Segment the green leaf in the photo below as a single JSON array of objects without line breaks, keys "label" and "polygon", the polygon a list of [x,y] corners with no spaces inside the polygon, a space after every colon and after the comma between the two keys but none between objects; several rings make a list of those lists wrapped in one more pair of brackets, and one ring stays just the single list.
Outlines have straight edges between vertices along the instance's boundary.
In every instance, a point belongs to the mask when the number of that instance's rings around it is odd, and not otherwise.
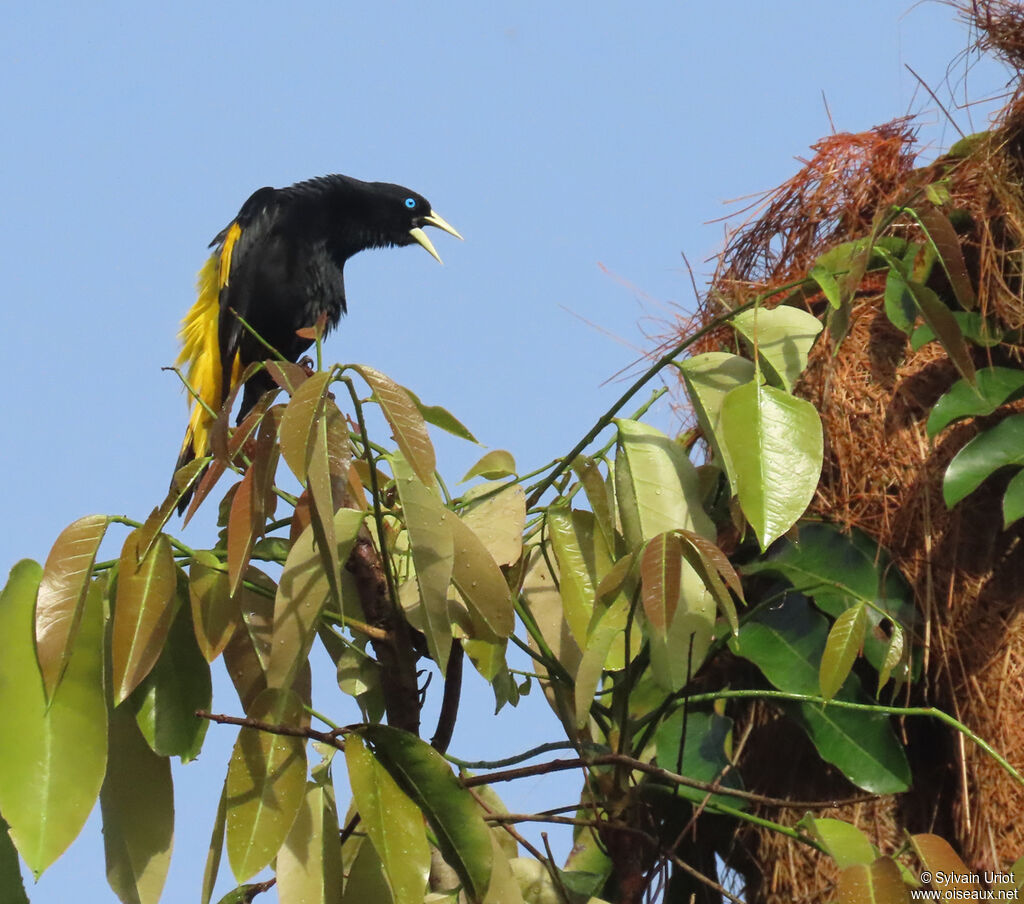
[{"label": "green leaf", "polygon": [[231,596],[228,576],[219,559],[212,552],[200,551],[194,554],[189,573],[189,592],[194,630],[199,647],[207,662],[212,662],[223,652],[241,618],[239,595]]},{"label": "green leaf", "polygon": [[548,533],[558,566],[559,580],[564,617],[580,650],[585,646],[589,627],[594,610],[595,586],[611,567],[611,559],[591,512],[571,511],[562,505],[556,504],[548,508],[546,520]]},{"label": "green leaf", "polygon": [[393,433],[394,439],[403,456],[423,483],[432,486],[436,465],[436,459],[423,416],[405,389],[384,374],[367,365],[353,365],[353,367],[369,384]]},{"label": "green leaf", "polygon": [[[823,759],[837,767],[857,786],[876,794],[898,793],[909,787],[910,771],[903,748],[893,733],[888,715],[812,704],[796,703],[782,706],[805,731]],[[828,630],[826,618],[811,609],[804,597],[790,592],[780,604],[756,612],[745,621],[737,638],[730,641],[732,652],[756,664],[769,682],[781,691],[811,695],[818,694],[818,667],[824,651]],[[849,675],[835,699],[868,704],[872,701],[860,687],[855,675]]]},{"label": "green leaf", "polygon": [[73,648],[97,551],[105,533],[108,522],[107,516],[91,515],[76,520],[61,532],[47,557],[36,603],[35,620],[36,650],[47,696],[52,696],[62,677]]},{"label": "green leaf", "polygon": [[738,618],[735,606],[729,593],[729,588],[741,601],[745,601],[742,585],[740,579],[723,551],[713,542],[692,532],[682,530],[677,533],[682,542],[682,553],[704,583],[705,588],[711,593],[734,633],[738,631]]},{"label": "green leaf", "polygon": [[648,622],[655,631],[666,638],[680,598],[682,570],[682,545],[675,532],[666,532],[656,536],[646,544],[640,560],[641,599]]},{"label": "green leaf", "polygon": [[616,528],[614,508],[614,500],[610,485],[602,474],[598,462],[588,456],[579,455],[572,464],[573,470],[580,482],[594,516],[596,524],[601,532],[606,548],[613,551],[616,547]]},{"label": "green leaf", "polygon": [[841,287],[834,273],[817,263],[809,270],[809,275],[819,286],[829,303],[834,309],[838,309],[842,303],[842,292]]},{"label": "green leaf", "polygon": [[89,588],[73,650],[62,680],[48,706],[35,653],[33,612],[42,570],[34,561],[24,560],[15,565],[0,596],[0,708],[10,729],[0,732],[0,809],[10,826],[10,836],[26,864],[37,878],[77,837],[97,798],[105,771],[107,752],[107,709],[103,692],[103,583],[94,580]]},{"label": "green leaf", "polygon": [[444,515],[446,525],[450,528],[454,543],[453,581],[469,610],[479,639],[492,640],[509,637],[514,628],[514,610],[509,587],[500,569],[482,541],[456,514],[446,509]]},{"label": "green leaf", "polygon": [[786,392],[791,392],[794,385],[806,367],[810,350],[823,327],[819,319],[805,310],[789,306],[782,305],[772,309],[758,307],[741,312],[731,320],[731,324],[757,352],[762,364]]},{"label": "green leaf", "polygon": [[209,710],[212,698],[212,686],[209,666],[198,648],[188,608],[181,606],[174,620],[162,653],[151,671],[131,696],[130,701],[142,734],[154,752],[164,757],[179,756],[184,763],[198,756],[209,722],[194,715],[197,710]]},{"label": "green leaf", "polygon": [[838,617],[829,632],[819,669],[819,680],[820,694],[827,699],[834,697],[850,672],[863,643],[867,625],[867,619],[864,604],[857,604],[846,610]]},{"label": "green leaf", "polygon": [[[746,809],[746,800],[729,796],[728,789],[742,790],[743,786],[738,771],[732,768],[727,751],[734,720],[712,712],[678,709],[659,726],[655,736],[658,766],[695,780],[710,783],[720,780],[721,792],[710,796],[711,805],[725,804],[734,808]],[[708,796],[706,791],[678,785],[678,795],[699,803]]]},{"label": "green leaf", "polygon": [[661,533],[679,528],[687,529],[709,538],[717,536],[714,524],[702,507],[697,473],[682,447],[654,428],[638,421],[618,419],[615,423],[618,429],[615,475],[616,495],[625,538],[630,550],[639,550],[644,543]]},{"label": "green leaf", "polygon": [[506,450],[497,449],[486,453],[469,469],[460,482],[466,482],[474,477],[481,476],[488,480],[496,480],[516,474],[516,464],[513,456]]},{"label": "green leaf", "polygon": [[928,418],[927,431],[929,437],[934,437],[946,427],[962,418],[990,415],[1004,404],[1024,396],[1024,370],[1001,367],[988,367],[977,371],[975,386],[963,379],[956,382],[935,404]]},{"label": "green leaf", "polygon": [[[801,523],[798,542],[787,540],[774,550],[771,558],[756,560],[743,566],[746,575],[764,573],[780,575],[802,594],[813,597],[817,606],[834,618],[859,602],[865,603],[869,625],[876,629],[885,617],[895,624],[911,625],[917,618],[911,589],[886,551],[867,535],[854,529],[847,534],[828,523]],[[876,669],[881,669],[886,654],[887,643],[870,631],[865,637],[865,656]]]},{"label": "green leaf", "polygon": [[909,889],[903,881],[897,862],[888,857],[880,857],[869,865],[859,863],[849,866],[840,873],[837,886],[838,904],[910,904]]},{"label": "green leaf", "polygon": [[877,693],[881,692],[882,688],[888,683],[894,670],[903,658],[905,647],[905,637],[903,629],[897,624],[893,622],[891,635],[887,644],[881,668],[879,670],[879,677]]},{"label": "green leaf", "polygon": [[952,312],[933,290],[920,283],[907,280],[906,287],[922,314],[926,322],[948,354],[950,359],[962,376],[970,382],[975,381],[975,368],[962,332]]},{"label": "green leaf", "polygon": [[735,487],[735,470],[727,450],[720,437],[722,404],[728,392],[754,379],[755,369],[753,362],[740,356],[721,352],[708,352],[684,361],[680,366],[687,391],[700,425],[715,453],[716,460],[720,461],[732,487]]},{"label": "green leaf", "polygon": [[1024,516],[1024,469],[1011,479],[1004,494],[1003,500],[1004,530]]},{"label": "green leaf", "polygon": [[200,904],[209,904],[218,875],[223,850],[226,820],[226,779],[219,800],[203,875]]},{"label": "green leaf", "polygon": [[714,632],[715,605],[713,597],[705,589],[689,563],[683,565],[681,601],[666,634],[652,630],[645,617],[638,617],[638,621],[648,641],[653,675],[660,688],[673,692],[680,691],[697,672],[705,660]]},{"label": "green leaf", "polygon": [[372,746],[377,759],[424,814],[435,834],[438,846],[445,860],[458,874],[467,897],[475,904],[483,899],[490,883],[492,860],[490,833],[482,818],[480,808],[468,790],[462,787],[442,756],[413,734],[384,725],[372,725],[359,728],[359,734]]},{"label": "green leaf", "polygon": [[121,901],[127,904],[155,904],[160,899],[170,862],[173,835],[174,815],[172,779],[169,758],[155,754],[140,733],[128,707],[122,706],[112,711],[110,725],[110,749],[107,773],[100,796],[108,882]]},{"label": "green leaf", "polygon": [[[226,834],[229,863],[237,881],[243,882],[271,862],[288,833],[304,798],[307,760],[303,738],[272,734],[244,726],[239,732],[229,764],[226,787],[227,801]],[[301,726],[303,719],[303,702],[293,691],[270,688],[261,693],[246,711],[248,717],[271,725]]]},{"label": "green leaf", "polygon": [[430,853],[420,808],[402,789],[386,768],[367,749],[360,734],[350,733],[346,739],[345,753],[354,803],[383,867],[396,904],[422,904],[430,868]]},{"label": "green leaf", "polygon": [[[268,687],[288,688],[309,654],[320,615],[330,595],[329,581],[325,571],[322,552],[316,546],[316,531],[311,523],[292,545],[282,573],[275,597],[272,629],[266,666]],[[336,557],[340,561],[347,560],[366,514],[353,509],[341,508],[334,514],[332,531],[337,547]]]},{"label": "green leaf", "polygon": [[983,481],[1002,467],[1024,465],[1024,414],[1015,414],[1006,418],[995,426],[971,439],[957,454],[950,463],[943,478],[943,496],[947,507],[951,508],[979,487]]},{"label": "green leaf", "polygon": [[[978,312],[969,312],[953,311],[952,315],[964,337],[977,345],[984,347],[994,347],[998,345],[1004,340],[1005,334],[999,326]],[[937,338],[930,325],[920,324],[914,329],[911,335],[911,348],[916,351]]]},{"label": "green leaf", "polygon": [[479,442],[466,426],[444,407],[425,405],[409,387],[403,387],[418,409],[426,422],[457,437],[477,444]]},{"label": "green leaf", "polygon": [[856,864],[870,865],[877,859],[878,853],[863,832],[855,826],[842,820],[831,818],[815,818],[809,814],[798,824],[807,830],[809,835],[821,844],[835,861],[840,870]]},{"label": "green leaf", "polygon": [[139,563],[141,532],[137,529],[128,536],[121,551],[112,632],[112,674],[115,691],[114,702],[119,705],[150,671],[160,654],[176,610],[176,570],[169,541],[164,533],[159,535],[145,559]]},{"label": "green leaf", "polygon": [[787,531],[804,512],[813,497],[821,472],[823,451],[822,428],[818,412],[810,402],[793,397],[778,389],[751,382],[729,392],[723,404],[722,437],[736,470],[736,489],[743,512],[753,528],[763,549]]},{"label": "green leaf", "polygon": [[586,645],[575,676],[574,689],[574,698],[577,728],[582,729],[586,726],[589,716],[590,706],[609,657],[611,647],[617,637],[624,632],[628,619],[630,607],[629,599],[619,596],[599,616],[591,628],[586,639]]},{"label": "green leaf", "polygon": [[346,851],[351,845],[358,843],[358,848],[347,874],[341,904],[393,904],[394,898],[386,880],[383,866],[373,844],[368,840],[362,840],[355,838],[345,844]]},{"label": "green leaf", "polygon": [[431,656],[438,665],[442,675],[446,673],[451,646],[452,633],[448,616],[448,591],[452,579],[454,563],[454,541],[451,522],[446,516],[447,510],[438,497],[412,473],[405,474],[404,462],[392,460],[415,568],[415,577],[421,603],[422,625]]},{"label": "green leaf", "polygon": [[31,904],[25,892],[20,872],[20,866],[17,851],[9,835],[7,823],[0,816],[0,899],[8,904]]},{"label": "green leaf", "polygon": [[281,454],[300,483],[306,484],[311,452],[315,439],[316,425],[320,418],[328,388],[334,371],[314,373],[300,385],[293,395],[282,416],[279,429]]},{"label": "green leaf", "polygon": [[339,826],[331,790],[327,786],[309,782],[301,808],[277,857],[275,873],[279,898],[284,902],[338,902],[341,896],[342,884],[341,848],[338,842]]},{"label": "green leaf", "polygon": [[479,537],[498,565],[513,565],[520,559],[522,552],[522,537],[526,521],[525,492],[520,484],[502,484],[487,482],[473,486],[464,496],[465,505],[460,516],[465,524]]}]

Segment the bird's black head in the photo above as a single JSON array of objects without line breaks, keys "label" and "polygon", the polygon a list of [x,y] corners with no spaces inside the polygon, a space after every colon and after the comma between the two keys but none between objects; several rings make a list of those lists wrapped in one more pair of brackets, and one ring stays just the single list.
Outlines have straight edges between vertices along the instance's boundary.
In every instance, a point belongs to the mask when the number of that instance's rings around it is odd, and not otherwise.
[{"label": "bird's black head", "polygon": [[330,222],[325,226],[340,251],[347,257],[359,250],[377,247],[402,246],[418,243],[440,262],[439,256],[422,227],[433,226],[461,238],[458,232],[432,210],[430,203],[419,193],[399,185],[380,182],[364,182],[344,176],[333,175],[299,185],[313,185],[330,197]]}]

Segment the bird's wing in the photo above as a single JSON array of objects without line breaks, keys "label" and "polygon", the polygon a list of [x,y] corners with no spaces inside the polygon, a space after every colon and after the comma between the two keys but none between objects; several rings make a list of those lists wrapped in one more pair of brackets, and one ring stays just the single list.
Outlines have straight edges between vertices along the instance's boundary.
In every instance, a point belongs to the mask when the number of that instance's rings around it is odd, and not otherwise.
[{"label": "bird's wing", "polygon": [[237,318],[228,312],[232,308],[245,317],[244,298],[232,298],[231,273],[252,250],[266,230],[266,223],[275,192],[273,188],[263,188],[254,193],[246,202],[235,219],[215,237],[211,245],[214,250],[201,269],[197,281],[197,299],[183,320],[180,332],[182,347],[177,363],[184,368],[184,375],[190,391],[192,411],[178,463],[206,454],[209,442],[209,427],[216,413],[238,380],[241,370],[238,354],[241,326]]}]

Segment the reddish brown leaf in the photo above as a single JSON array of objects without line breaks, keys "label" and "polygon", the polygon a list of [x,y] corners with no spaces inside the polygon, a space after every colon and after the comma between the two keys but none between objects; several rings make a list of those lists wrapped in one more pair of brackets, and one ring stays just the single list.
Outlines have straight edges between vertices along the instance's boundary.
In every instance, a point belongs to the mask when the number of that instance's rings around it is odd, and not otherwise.
[{"label": "reddish brown leaf", "polygon": [[223,457],[212,461],[201,479],[183,520],[183,526],[187,525],[196,511],[212,490],[227,468],[226,461]]},{"label": "reddish brown leaf", "polygon": [[664,635],[671,625],[680,596],[682,563],[682,547],[679,539],[674,532],[665,532],[657,535],[647,543],[642,554],[640,568],[642,587],[642,603],[649,622],[654,629]]},{"label": "reddish brown leaf", "polygon": [[245,474],[232,500],[227,530],[227,558],[230,593],[236,593],[250,558],[256,539],[256,530],[254,526],[254,479],[253,470],[251,467]]},{"label": "reddish brown leaf", "polygon": [[297,364],[284,361],[268,361],[267,370],[274,382],[292,397],[298,388],[308,377],[306,370]]},{"label": "reddish brown leaf", "polygon": [[959,238],[954,227],[946,215],[936,207],[923,206],[916,211],[924,226],[950,281],[956,299],[965,310],[973,310],[977,305],[977,299],[970,279]]},{"label": "reddish brown leaf", "polygon": [[66,527],[58,537],[47,558],[38,592],[35,613],[36,650],[47,698],[52,698],[68,663],[77,633],[96,554],[108,524],[107,516],[91,515],[79,519]]}]

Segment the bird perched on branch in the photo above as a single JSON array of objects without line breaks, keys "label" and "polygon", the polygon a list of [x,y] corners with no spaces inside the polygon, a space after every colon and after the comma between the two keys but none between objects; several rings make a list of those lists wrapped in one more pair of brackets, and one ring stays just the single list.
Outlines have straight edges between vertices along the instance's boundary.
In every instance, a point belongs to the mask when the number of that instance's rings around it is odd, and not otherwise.
[{"label": "bird perched on branch", "polygon": [[[440,262],[440,258],[422,227],[432,225],[461,239],[461,235],[433,210],[425,197],[400,185],[362,181],[341,175],[327,175],[280,189],[267,187],[257,190],[244,204],[235,219],[210,242],[214,250],[198,277],[198,298],[182,322],[180,364],[193,394],[191,415],[176,469],[207,453],[213,412],[218,411],[250,363],[276,357],[268,347],[294,362],[314,341],[296,334],[298,330],[313,326],[323,314],[329,331],[347,310],[342,267],[351,256],[365,249],[418,244]],[[275,385],[264,370],[245,382],[238,420],[242,419],[265,391]]]}]

